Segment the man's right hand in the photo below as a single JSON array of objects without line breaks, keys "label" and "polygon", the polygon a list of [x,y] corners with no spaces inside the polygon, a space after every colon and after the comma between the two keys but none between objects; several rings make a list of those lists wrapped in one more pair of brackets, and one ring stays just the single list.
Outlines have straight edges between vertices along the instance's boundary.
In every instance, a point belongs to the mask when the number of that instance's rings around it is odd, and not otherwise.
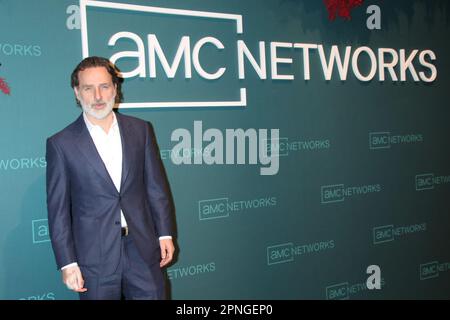
[{"label": "man's right hand", "polygon": [[84,280],[80,271],[79,266],[70,266],[72,267],[65,268],[62,272],[63,283],[68,287],[68,289],[72,290],[76,292],[86,292],[87,290],[84,286]]}]

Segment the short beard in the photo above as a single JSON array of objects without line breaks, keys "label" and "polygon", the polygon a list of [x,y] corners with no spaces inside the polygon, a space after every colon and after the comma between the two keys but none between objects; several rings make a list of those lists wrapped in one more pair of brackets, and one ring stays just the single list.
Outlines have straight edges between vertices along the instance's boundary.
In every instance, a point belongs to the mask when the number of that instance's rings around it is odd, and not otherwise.
[{"label": "short beard", "polygon": [[115,103],[115,98],[113,98],[105,103],[106,105],[104,109],[100,110],[95,110],[92,106],[92,105],[84,103],[85,102],[80,99],[79,101],[82,108],[85,113],[93,117],[98,120],[102,120],[106,118],[112,111],[114,107]]}]

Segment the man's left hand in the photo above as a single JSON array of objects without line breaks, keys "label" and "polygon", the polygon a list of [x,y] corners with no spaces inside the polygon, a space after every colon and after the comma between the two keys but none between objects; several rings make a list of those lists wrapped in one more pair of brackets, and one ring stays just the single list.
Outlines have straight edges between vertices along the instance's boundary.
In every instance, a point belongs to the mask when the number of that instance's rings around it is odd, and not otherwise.
[{"label": "man's left hand", "polygon": [[172,239],[162,239],[160,240],[161,258],[160,267],[164,267],[172,261],[175,249]]}]

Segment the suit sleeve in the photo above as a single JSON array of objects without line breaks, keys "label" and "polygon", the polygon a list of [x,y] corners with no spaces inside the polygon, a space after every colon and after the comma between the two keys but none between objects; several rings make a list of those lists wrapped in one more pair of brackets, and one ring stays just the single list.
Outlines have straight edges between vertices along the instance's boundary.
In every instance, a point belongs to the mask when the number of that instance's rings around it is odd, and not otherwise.
[{"label": "suit sleeve", "polygon": [[173,221],[174,209],[169,186],[163,165],[159,153],[159,149],[157,145],[155,136],[150,125],[147,125],[146,132],[145,157],[145,182],[147,195],[153,220],[156,228],[157,236],[168,236],[173,234]]},{"label": "suit sleeve", "polygon": [[71,213],[70,194],[70,183],[63,155],[53,140],[48,138],[46,148],[46,159],[47,163],[46,174],[46,183],[47,199],[48,221],[51,241],[58,269],[73,262],[77,262],[74,248],[74,244],[72,236]]}]

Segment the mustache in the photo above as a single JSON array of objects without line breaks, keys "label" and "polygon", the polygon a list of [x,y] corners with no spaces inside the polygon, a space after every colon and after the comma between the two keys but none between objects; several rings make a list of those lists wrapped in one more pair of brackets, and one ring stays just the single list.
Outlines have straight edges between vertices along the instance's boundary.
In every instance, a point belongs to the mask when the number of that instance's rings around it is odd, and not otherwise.
[{"label": "mustache", "polygon": [[107,103],[103,101],[99,101],[99,102],[92,103],[91,106],[103,105]]}]

